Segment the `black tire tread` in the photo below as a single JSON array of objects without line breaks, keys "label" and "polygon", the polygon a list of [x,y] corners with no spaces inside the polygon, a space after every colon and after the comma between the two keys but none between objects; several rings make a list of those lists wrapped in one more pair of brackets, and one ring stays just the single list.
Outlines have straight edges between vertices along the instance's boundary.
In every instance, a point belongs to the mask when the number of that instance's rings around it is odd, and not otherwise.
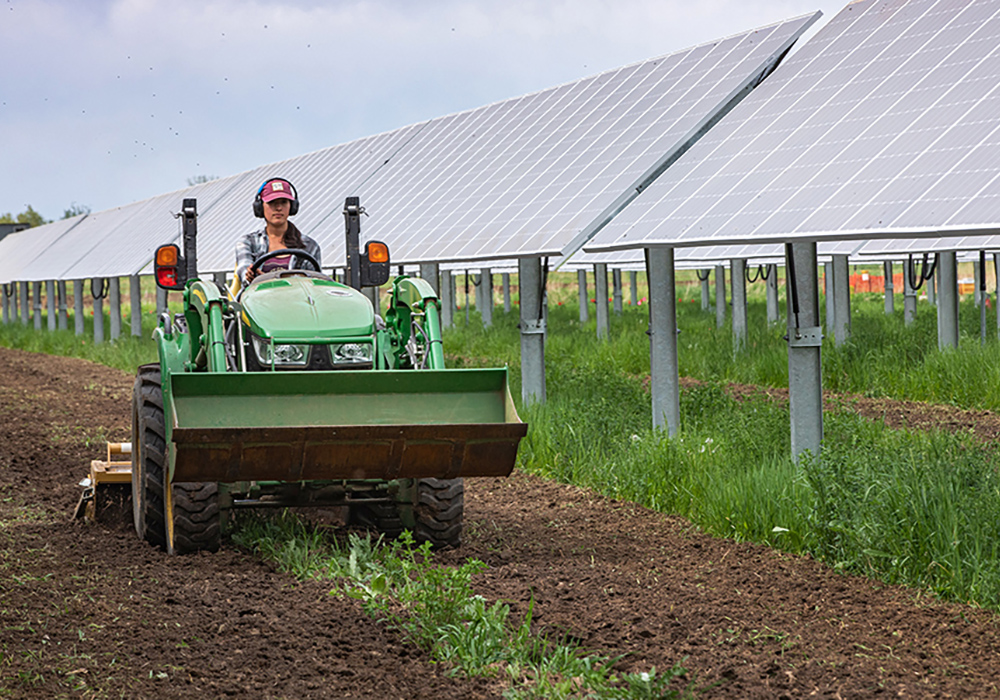
[{"label": "black tire tread", "polygon": [[165,459],[165,423],[163,407],[160,368],[157,363],[139,366],[133,392],[133,422],[132,431],[133,453],[132,461],[133,477],[133,511],[135,527],[138,535],[149,543],[162,548],[166,548],[166,536],[163,482]]},{"label": "black tire tread", "polygon": [[414,508],[414,515],[416,523],[415,539],[419,542],[430,541],[434,547],[460,547],[464,521],[464,483],[461,478],[453,479],[423,478],[417,480],[417,502]]}]

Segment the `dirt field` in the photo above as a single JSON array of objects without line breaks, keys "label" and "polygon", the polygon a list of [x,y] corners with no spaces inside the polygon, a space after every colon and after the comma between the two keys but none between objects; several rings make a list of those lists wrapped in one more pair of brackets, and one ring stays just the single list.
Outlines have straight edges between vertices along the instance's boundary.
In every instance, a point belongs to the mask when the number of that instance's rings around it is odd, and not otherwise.
[{"label": "dirt field", "polygon": [[[329,585],[295,582],[228,544],[217,554],[172,558],[137,540],[133,531],[69,520],[89,460],[102,457],[105,439],[127,440],[131,375],[76,360],[0,350],[0,697],[251,698],[495,698],[503,690],[487,681],[456,681],[349,603],[328,595]],[[522,615],[532,597],[539,628],[578,640],[586,649],[627,655],[620,665],[631,670],[666,669],[681,659],[707,698],[996,697],[1000,644],[997,616],[973,608],[936,602],[925,594],[841,575],[811,560],[698,534],[688,523],[571,487],[517,475],[510,479],[467,481],[465,546],[440,556],[446,561],[478,557],[490,568],[477,578],[477,591],[490,599],[503,599]],[[890,421],[951,423],[991,437],[998,435],[996,415],[877,402],[857,407]]]}]

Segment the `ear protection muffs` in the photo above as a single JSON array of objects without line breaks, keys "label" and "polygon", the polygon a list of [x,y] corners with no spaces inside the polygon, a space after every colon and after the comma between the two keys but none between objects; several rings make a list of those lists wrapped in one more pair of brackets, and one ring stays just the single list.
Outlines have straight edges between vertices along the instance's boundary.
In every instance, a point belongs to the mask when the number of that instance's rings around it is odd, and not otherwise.
[{"label": "ear protection muffs", "polygon": [[261,185],[256,194],[253,203],[253,212],[256,218],[264,218],[264,210],[262,196],[263,189],[271,182],[278,181],[285,183],[291,190],[293,197],[290,203],[289,217],[296,215],[299,209],[299,202],[297,194],[297,189],[287,180],[283,178],[270,178]]}]

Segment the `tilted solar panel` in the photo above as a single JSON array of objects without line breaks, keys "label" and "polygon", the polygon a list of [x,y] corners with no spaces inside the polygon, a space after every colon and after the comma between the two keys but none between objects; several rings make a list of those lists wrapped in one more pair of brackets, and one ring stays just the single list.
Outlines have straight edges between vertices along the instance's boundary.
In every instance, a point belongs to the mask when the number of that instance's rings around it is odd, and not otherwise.
[{"label": "tilted solar panel", "polygon": [[680,245],[887,237],[934,236],[993,232],[1000,221],[1000,55],[1000,2],[996,0],[861,0],[850,4],[710,132],[586,247],[593,251],[649,245]]}]

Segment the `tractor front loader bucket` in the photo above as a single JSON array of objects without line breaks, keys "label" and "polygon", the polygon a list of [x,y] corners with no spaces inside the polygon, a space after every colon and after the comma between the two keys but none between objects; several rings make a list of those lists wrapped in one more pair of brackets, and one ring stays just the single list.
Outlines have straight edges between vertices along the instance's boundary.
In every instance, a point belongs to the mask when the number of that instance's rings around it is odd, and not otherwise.
[{"label": "tractor front loader bucket", "polygon": [[218,373],[174,373],[165,387],[169,439],[174,445],[170,479],[175,482],[293,481],[354,479],[441,478],[508,475],[513,470],[518,444],[528,428],[518,417],[508,391],[506,369],[452,369],[448,370],[390,371]]}]

